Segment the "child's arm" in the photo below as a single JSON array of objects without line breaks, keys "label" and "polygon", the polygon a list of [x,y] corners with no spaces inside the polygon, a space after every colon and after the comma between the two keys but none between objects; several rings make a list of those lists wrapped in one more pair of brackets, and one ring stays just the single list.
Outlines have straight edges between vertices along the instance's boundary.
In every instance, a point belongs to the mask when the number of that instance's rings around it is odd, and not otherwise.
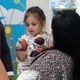
[{"label": "child's arm", "polygon": [[27,43],[24,39],[20,38],[17,43],[16,46],[17,47],[16,50],[17,55],[16,53],[18,59],[21,61],[22,61],[26,60],[27,56],[27,47],[28,47]]},{"label": "child's arm", "polygon": [[27,58],[27,52],[25,51],[16,51],[17,55],[17,58],[21,61],[25,61]]}]

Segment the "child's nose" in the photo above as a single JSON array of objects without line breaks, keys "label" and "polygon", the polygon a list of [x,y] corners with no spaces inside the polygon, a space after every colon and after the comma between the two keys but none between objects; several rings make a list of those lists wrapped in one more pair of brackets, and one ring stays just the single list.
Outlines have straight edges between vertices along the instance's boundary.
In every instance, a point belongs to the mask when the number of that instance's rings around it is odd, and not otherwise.
[{"label": "child's nose", "polygon": [[32,25],[28,25],[30,26],[27,28],[32,29]]}]

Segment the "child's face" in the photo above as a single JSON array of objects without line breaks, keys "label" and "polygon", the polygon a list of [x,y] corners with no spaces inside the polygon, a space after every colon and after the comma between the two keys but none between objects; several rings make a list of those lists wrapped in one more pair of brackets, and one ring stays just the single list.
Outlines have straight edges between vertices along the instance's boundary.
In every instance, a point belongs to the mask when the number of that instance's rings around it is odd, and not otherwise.
[{"label": "child's face", "polygon": [[28,16],[26,20],[27,28],[28,32],[33,36],[36,36],[42,32],[42,28],[43,26],[38,18],[32,14]]}]

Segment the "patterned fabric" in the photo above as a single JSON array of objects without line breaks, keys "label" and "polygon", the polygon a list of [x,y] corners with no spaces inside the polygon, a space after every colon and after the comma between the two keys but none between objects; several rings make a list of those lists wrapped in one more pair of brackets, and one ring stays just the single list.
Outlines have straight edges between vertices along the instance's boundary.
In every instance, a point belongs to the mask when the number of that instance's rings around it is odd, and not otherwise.
[{"label": "patterned fabric", "polygon": [[[64,53],[57,50],[48,50],[46,51],[45,51],[39,56],[38,57],[32,64],[30,67],[29,71],[28,72],[26,71],[21,74],[17,80],[73,80],[71,79],[72,75],[72,70],[73,62],[71,57]],[[28,76],[30,77],[29,79],[27,76],[33,73],[31,72],[33,71],[37,71],[35,72],[39,74],[36,74],[36,78],[35,77],[34,75]],[[30,79],[32,77],[33,77],[36,79]],[[24,75],[25,77],[22,79],[21,79]],[[27,74],[26,73],[30,72],[31,73]]]}]

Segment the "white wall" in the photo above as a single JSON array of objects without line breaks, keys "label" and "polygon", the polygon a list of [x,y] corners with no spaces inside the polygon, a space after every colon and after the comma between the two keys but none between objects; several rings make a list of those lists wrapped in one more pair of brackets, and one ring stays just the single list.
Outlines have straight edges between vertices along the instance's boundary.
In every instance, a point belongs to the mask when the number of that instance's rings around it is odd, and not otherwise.
[{"label": "white wall", "polygon": [[42,10],[43,8],[44,13],[45,11],[46,19],[46,28],[45,28],[47,32],[51,34],[51,28],[50,30],[51,26],[51,22],[52,16],[52,11],[49,7],[49,0],[27,0],[27,8],[31,7],[32,6],[39,6]]}]

